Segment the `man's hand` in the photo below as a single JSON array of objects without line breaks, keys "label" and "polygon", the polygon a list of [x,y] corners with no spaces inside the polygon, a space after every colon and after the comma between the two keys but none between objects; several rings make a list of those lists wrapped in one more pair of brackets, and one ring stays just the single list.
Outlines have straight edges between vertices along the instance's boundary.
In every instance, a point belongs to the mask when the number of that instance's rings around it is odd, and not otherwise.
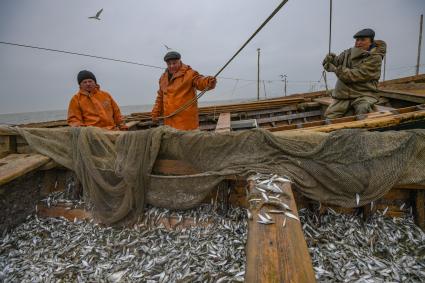
[{"label": "man's hand", "polygon": [[322,63],[322,64],[325,68],[325,65],[329,63],[333,63],[334,60],[336,56],[336,54],[332,53],[328,53],[330,54],[327,54]]},{"label": "man's hand", "polygon": [[208,89],[214,89],[216,85],[217,81],[215,77],[210,76],[206,78],[208,78],[208,83],[207,85]]},{"label": "man's hand", "polygon": [[327,63],[324,67],[326,71],[330,72],[334,72],[338,69],[337,68],[334,64],[330,63]]}]

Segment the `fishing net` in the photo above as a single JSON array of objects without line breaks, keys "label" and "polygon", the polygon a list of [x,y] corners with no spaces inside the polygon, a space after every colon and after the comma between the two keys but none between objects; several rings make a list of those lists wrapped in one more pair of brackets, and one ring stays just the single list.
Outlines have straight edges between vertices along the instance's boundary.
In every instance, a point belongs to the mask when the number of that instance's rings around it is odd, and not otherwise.
[{"label": "fishing net", "polygon": [[[140,131],[114,133],[91,127],[77,128],[45,129],[16,128],[35,151],[48,156],[58,163],[74,171],[82,183],[86,200],[93,206],[94,215],[104,224],[120,224],[141,215],[145,203],[172,209],[185,209],[198,205],[213,188],[228,175],[246,176],[252,173],[272,173],[288,177],[294,181],[298,190],[309,198],[326,203],[347,207],[356,207],[356,193],[360,196],[360,205],[364,205],[381,197],[395,185],[425,184],[425,130],[370,132],[363,130],[343,130],[330,133],[316,133],[294,134],[290,132],[275,134],[259,129],[226,133],[177,131],[166,126]],[[203,173],[184,176],[162,176],[151,174],[157,157],[184,161]]]}]

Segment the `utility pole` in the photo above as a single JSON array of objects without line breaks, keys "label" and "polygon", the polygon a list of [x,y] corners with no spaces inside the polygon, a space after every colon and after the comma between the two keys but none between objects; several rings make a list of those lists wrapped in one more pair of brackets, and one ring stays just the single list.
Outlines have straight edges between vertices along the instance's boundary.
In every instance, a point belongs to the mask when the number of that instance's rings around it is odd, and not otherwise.
[{"label": "utility pole", "polygon": [[260,100],[260,48],[257,48],[258,55],[257,66],[257,100]]},{"label": "utility pole", "polygon": [[287,94],[287,75],[285,74],[281,74],[280,77],[282,78],[282,82],[284,82],[284,96],[288,95]]},{"label": "utility pole", "polygon": [[419,73],[420,63],[421,45],[422,41],[423,25],[423,14],[421,14],[420,19],[419,37],[418,50],[417,60],[416,71],[416,75],[420,74]]}]

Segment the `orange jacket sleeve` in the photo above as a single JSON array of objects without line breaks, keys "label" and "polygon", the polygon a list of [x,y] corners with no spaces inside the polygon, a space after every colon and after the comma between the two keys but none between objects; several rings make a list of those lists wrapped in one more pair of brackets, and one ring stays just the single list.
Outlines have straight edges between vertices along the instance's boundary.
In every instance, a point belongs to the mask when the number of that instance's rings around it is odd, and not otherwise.
[{"label": "orange jacket sleeve", "polygon": [[157,93],[157,96],[154,107],[153,108],[151,114],[152,118],[156,118],[162,116],[163,114],[163,93],[160,88]]},{"label": "orange jacket sleeve", "polygon": [[119,106],[117,104],[109,93],[108,94],[111,100],[111,104],[113,111],[113,115],[114,121],[117,126],[121,125],[123,122],[123,118],[121,114]]},{"label": "orange jacket sleeve", "polygon": [[209,81],[209,78],[201,75],[196,71],[193,71],[193,85],[197,90],[202,91],[206,89],[208,85]]},{"label": "orange jacket sleeve", "polygon": [[83,120],[81,110],[78,101],[78,99],[75,95],[71,100],[68,109],[68,115],[67,122],[69,126],[78,127],[82,125],[83,124]]}]

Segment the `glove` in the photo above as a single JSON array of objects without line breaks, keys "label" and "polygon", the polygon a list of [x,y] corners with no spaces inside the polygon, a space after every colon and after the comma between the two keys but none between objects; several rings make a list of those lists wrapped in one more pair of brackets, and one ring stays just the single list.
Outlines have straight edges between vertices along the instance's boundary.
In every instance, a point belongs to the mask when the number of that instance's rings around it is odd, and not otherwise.
[{"label": "glove", "polygon": [[323,66],[325,67],[326,64],[329,63],[333,62],[336,56],[336,54],[332,53],[328,53],[330,54],[327,54],[322,63]]},{"label": "glove", "polygon": [[338,69],[337,68],[334,64],[330,63],[326,63],[328,64],[324,65],[324,69],[328,72],[334,72]]},{"label": "glove", "polygon": [[208,77],[208,83],[207,85],[208,89],[214,89],[216,85],[217,81],[215,77],[210,77],[212,76]]}]

